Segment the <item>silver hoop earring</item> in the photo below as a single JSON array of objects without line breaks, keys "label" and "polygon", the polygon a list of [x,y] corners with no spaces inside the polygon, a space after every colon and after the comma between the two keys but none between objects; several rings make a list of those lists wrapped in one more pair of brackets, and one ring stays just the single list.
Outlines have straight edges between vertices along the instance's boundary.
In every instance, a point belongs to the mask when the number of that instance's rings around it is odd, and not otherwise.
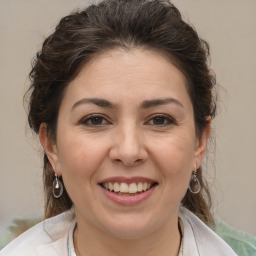
[{"label": "silver hoop earring", "polygon": [[59,179],[56,173],[55,176],[55,180],[53,182],[53,188],[52,192],[55,199],[56,197],[56,199],[61,197],[63,193],[63,185],[61,181]]},{"label": "silver hoop earring", "polygon": [[190,182],[189,181],[189,185],[188,187],[189,191],[193,194],[197,194],[199,193],[201,189],[201,185],[199,180],[198,178],[198,174],[196,169],[195,171],[193,171]]}]

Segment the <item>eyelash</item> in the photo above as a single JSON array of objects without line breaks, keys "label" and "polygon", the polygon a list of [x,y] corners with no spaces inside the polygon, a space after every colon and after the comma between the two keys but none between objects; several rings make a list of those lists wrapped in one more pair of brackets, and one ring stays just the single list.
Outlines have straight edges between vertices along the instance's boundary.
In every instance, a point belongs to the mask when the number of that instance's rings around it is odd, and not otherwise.
[{"label": "eyelash", "polygon": [[[174,120],[169,116],[161,114],[157,114],[153,116],[145,123],[149,123],[147,124],[155,126],[159,127],[163,127],[171,125],[176,124]],[[151,120],[152,121],[155,121],[153,120],[157,121],[157,118],[159,122],[159,119],[163,121],[165,123],[161,124],[149,124]]]},{"label": "eyelash", "polygon": [[[91,115],[90,115],[82,119],[79,123],[90,127],[102,127],[102,126],[111,124],[112,123],[108,121],[107,118],[101,115],[95,114]],[[175,120],[169,116],[161,114],[156,114],[152,116],[151,116],[149,120],[145,123],[147,125],[159,127],[163,127],[171,125],[176,124]],[[156,121],[161,121],[164,123],[157,124],[153,122]],[[96,123],[99,122],[101,123]]]},{"label": "eyelash", "polygon": [[[103,126],[107,124],[111,124],[107,119],[106,117],[96,114],[92,115],[86,117],[82,119],[79,123],[87,126],[95,127],[99,127]],[[96,123],[93,124],[94,121],[101,121],[101,123],[99,124],[94,124]],[[102,125],[102,122],[106,122],[104,123]]]}]

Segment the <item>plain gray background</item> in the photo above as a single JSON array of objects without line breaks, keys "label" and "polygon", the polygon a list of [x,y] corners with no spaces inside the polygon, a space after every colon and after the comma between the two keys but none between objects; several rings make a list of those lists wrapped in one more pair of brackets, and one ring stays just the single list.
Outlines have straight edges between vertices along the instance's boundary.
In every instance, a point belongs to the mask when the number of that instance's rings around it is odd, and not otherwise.
[{"label": "plain gray background", "polygon": [[[220,217],[235,227],[256,235],[256,148],[255,144],[256,140],[256,74],[255,70],[256,56],[255,52],[256,38],[256,0],[175,0],[174,2],[180,10],[186,20],[193,24],[201,36],[209,42],[211,47],[211,65],[217,75],[217,81],[224,88],[220,90],[221,97],[220,112],[213,125],[216,136],[215,172],[212,164],[208,164],[207,176],[211,179],[216,175],[213,187],[214,210]],[[28,74],[30,70],[32,58],[39,49],[44,38],[52,32],[59,19],[74,9],[87,5],[89,1],[75,0],[0,0],[0,115],[1,119],[0,132],[0,232],[16,216],[32,217],[41,215],[43,211],[42,182],[41,183],[42,167],[40,149],[38,142],[26,128],[26,115],[22,102],[24,93],[28,87]]]}]

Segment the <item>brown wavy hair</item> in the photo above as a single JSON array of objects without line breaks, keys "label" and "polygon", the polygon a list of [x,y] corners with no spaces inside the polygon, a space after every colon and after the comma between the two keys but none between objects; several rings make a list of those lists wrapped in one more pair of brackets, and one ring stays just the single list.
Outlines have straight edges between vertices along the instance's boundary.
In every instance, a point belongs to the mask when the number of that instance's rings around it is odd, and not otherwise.
[{"label": "brown wavy hair", "polygon": [[[103,52],[116,48],[120,48],[128,50],[136,48],[142,48],[156,51],[165,55],[185,76],[188,90],[193,107],[197,135],[199,138],[209,122],[209,117],[214,118],[216,110],[216,101],[213,92],[215,85],[215,78],[208,67],[209,47],[207,43],[199,37],[193,27],[183,21],[179,10],[167,0],[105,0],[97,5],[92,5],[83,10],[75,12],[61,19],[54,32],[44,41],[41,51],[37,53],[32,65],[30,76],[31,85],[27,93],[29,104],[28,122],[31,128],[38,134],[41,123],[47,123],[47,132],[52,140],[56,140],[56,130],[59,107],[67,86],[77,75],[81,69],[89,60]],[[54,179],[54,174],[51,164],[44,152],[44,167],[43,174],[45,193],[45,218],[54,216],[71,208],[73,204],[65,188],[61,198],[55,199],[52,194],[52,183]],[[201,166],[198,173],[202,189],[199,194],[193,194],[188,191],[182,201],[183,205],[194,213],[207,224],[213,224],[213,218],[210,211],[211,199],[207,183],[203,178]]]}]

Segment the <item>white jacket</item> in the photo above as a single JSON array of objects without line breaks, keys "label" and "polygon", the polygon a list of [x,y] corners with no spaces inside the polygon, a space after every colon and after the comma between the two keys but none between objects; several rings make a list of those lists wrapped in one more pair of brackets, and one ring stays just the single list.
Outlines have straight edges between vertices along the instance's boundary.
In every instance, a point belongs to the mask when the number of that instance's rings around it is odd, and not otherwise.
[{"label": "white jacket", "polygon": [[[5,247],[5,248],[0,251],[0,256],[55,256],[59,255],[62,256],[68,256],[67,243],[68,237],[68,233],[70,226],[74,220],[74,212],[71,210],[52,218],[46,220],[38,224],[24,233]],[[219,237],[208,227],[191,212],[183,207],[180,208],[179,216],[182,221],[184,230],[183,239],[183,256],[237,256],[233,250]]]}]

